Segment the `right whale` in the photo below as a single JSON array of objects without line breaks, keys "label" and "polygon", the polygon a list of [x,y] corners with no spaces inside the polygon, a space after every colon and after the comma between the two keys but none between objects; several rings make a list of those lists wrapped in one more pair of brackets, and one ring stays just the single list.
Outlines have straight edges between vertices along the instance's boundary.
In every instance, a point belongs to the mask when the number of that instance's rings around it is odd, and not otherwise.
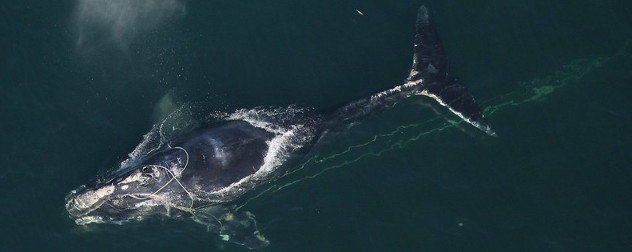
[{"label": "right whale", "polygon": [[[160,216],[176,219],[191,219],[206,226],[207,230],[218,234],[221,239],[254,248],[262,248],[270,243],[258,230],[254,215],[247,211],[241,211],[233,205],[243,194],[261,185],[271,182],[296,169],[293,164],[308,154],[311,147],[328,132],[343,129],[369,116],[392,106],[397,102],[414,95],[424,95],[432,98],[470,124],[492,136],[496,135],[483,119],[482,112],[474,99],[460,83],[446,72],[446,57],[437,32],[433,27],[426,8],[421,5],[417,16],[413,63],[410,74],[403,84],[347,104],[332,111],[308,116],[297,116],[280,120],[260,114],[255,110],[241,110],[220,120],[160,143],[157,147],[138,154],[131,162],[124,162],[104,179],[91,186],[81,186],[67,194],[65,207],[72,219],[79,225],[98,223],[122,224]],[[146,143],[142,142],[137,149],[141,149]]]},{"label": "right whale", "polygon": [[404,84],[395,87],[347,104],[328,116],[331,124],[347,124],[363,119],[367,116],[392,106],[397,102],[414,95],[422,95],[432,98],[468,123],[489,135],[496,136],[496,134],[484,120],[482,111],[474,99],[463,85],[459,83],[457,79],[448,74],[446,55],[438,34],[433,25],[425,6],[421,6],[418,10],[416,24],[416,33],[414,39],[414,45],[413,62],[410,73]]}]

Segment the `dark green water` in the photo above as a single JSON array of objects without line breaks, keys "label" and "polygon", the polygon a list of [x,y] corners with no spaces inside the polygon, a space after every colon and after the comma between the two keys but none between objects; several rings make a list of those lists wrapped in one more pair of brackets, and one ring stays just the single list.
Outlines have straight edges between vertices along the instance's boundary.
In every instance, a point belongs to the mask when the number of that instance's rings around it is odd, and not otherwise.
[{"label": "dark green water", "polygon": [[23,1],[0,4],[0,144],[0,251],[242,251],[242,247],[223,243],[194,223],[159,220],[124,226],[77,227],[64,212],[64,195],[125,159],[151,128],[154,105],[166,92],[173,92],[180,101],[190,102],[201,117],[213,111],[226,111],[257,106],[295,106],[323,109],[399,84],[409,72],[416,7],[426,3],[434,18],[448,54],[451,72],[459,77],[486,110],[488,120],[501,137],[488,138],[462,124],[454,126],[413,98],[355,127],[337,139],[319,147],[316,156],[306,161],[302,170],[276,182],[276,186],[247,202],[244,208],[256,214],[261,229],[272,242],[266,251],[627,251],[632,249],[632,157],[632,101],[632,44],[632,4],[625,1],[396,1],[115,1],[85,0],[81,1]]}]

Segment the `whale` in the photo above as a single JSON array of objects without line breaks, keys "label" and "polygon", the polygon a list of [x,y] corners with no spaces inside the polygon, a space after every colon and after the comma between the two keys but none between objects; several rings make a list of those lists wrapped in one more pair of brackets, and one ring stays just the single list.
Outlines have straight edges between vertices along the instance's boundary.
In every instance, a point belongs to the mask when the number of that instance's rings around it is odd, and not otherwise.
[{"label": "whale", "polygon": [[65,208],[70,218],[78,225],[111,224],[123,224],[157,218],[188,220],[204,225],[208,231],[217,235],[220,239],[252,248],[263,248],[271,243],[258,228],[254,214],[231,206],[246,193],[283,176],[297,167],[293,164],[309,155],[312,148],[328,135],[345,130],[367,118],[392,107],[398,102],[413,96],[425,96],[431,98],[470,125],[491,136],[497,136],[485,120],[481,109],[473,97],[461,83],[447,72],[446,55],[439,37],[425,6],[421,6],[417,12],[413,49],[413,59],[410,73],[400,84],[369,96],[354,100],[339,107],[326,111],[316,111],[280,121],[256,121],[237,116],[229,116],[184,132],[137,158],[135,162],[129,163],[111,171],[104,178],[91,185],[83,185],[71,191],[65,198]]}]

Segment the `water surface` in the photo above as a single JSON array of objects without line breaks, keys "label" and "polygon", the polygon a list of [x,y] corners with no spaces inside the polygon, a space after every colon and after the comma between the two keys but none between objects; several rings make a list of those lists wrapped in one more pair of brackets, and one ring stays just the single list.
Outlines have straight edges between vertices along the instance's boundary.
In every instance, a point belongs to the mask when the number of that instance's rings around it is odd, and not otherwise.
[{"label": "water surface", "polygon": [[372,118],[319,147],[299,171],[243,198],[244,208],[256,214],[261,229],[272,242],[267,251],[621,251],[632,249],[630,183],[632,177],[630,151],[632,61],[629,44],[632,39],[632,4],[622,1],[559,1],[554,3],[526,1],[369,1],[123,1],[81,0],[77,1],[23,1],[0,5],[1,106],[0,199],[0,251],[147,251],[184,249],[192,251],[242,251],[242,247],[223,243],[193,223],[161,220],[123,226],[75,226],[64,211],[64,195],[123,161],[152,127],[155,104],[167,93],[192,105],[192,112],[202,119],[214,112],[230,112],[240,108],[293,105],[317,111],[400,84],[409,72],[416,8],[422,4],[428,5],[449,56],[449,68],[480,102],[498,138],[486,137],[462,124],[455,125],[414,98],[398,104],[395,108]]}]

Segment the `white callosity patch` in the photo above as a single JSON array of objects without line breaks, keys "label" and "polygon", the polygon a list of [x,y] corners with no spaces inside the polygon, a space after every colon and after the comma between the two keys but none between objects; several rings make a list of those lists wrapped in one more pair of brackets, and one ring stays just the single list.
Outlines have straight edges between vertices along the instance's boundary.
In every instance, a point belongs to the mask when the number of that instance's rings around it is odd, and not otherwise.
[{"label": "white callosity patch", "polygon": [[83,209],[91,207],[95,204],[101,199],[113,193],[114,191],[114,186],[110,185],[108,185],[100,188],[94,191],[89,191],[82,194],[76,198],[75,199],[75,206],[76,206]]},{"label": "white callosity patch", "polygon": [[126,184],[139,181],[140,180],[142,176],[140,172],[134,172],[134,173],[126,178],[122,181],[119,183],[123,184]]},{"label": "white callosity patch", "polygon": [[[77,210],[81,212],[85,215],[93,211],[99,207],[104,202],[102,199],[110,195],[115,191],[115,186],[109,185],[100,188],[96,190],[87,191],[73,198],[66,203],[66,209],[72,209]],[[93,219],[88,220],[89,216],[85,216],[76,220],[76,224],[83,224],[102,221],[102,219],[94,217],[89,217]],[[70,195],[75,195],[77,192],[73,190]]]},{"label": "white callosity patch", "polygon": [[[130,175],[120,182],[119,181],[119,185],[122,185],[120,189],[125,190],[129,187],[128,186],[127,184],[134,183],[138,183],[142,184],[146,182],[149,178],[148,176],[143,176],[142,172],[137,171],[132,172]],[[151,177],[159,177],[161,174],[160,170],[156,169],[152,169],[152,172]]]}]

